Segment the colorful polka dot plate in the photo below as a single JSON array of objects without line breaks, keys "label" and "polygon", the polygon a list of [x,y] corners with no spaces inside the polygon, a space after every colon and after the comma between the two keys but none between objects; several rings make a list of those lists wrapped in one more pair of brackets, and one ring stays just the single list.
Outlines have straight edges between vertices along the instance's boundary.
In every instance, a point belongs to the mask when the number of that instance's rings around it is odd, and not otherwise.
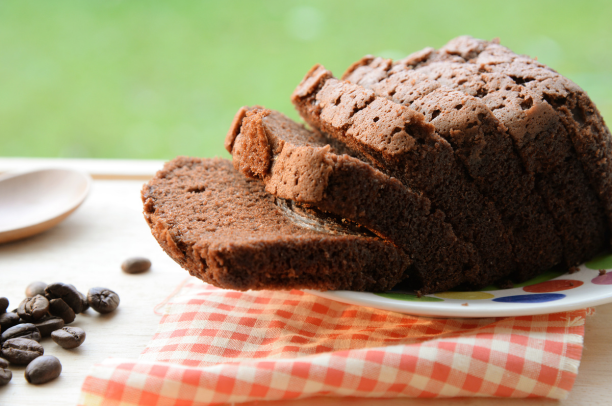
[{"label": "colorful polka dot plate", "polygon": [[552,270],[522,284],[515,284],[513,288],[506,289],[490,286],[477,291],[466,292],[462,291],[449,291],[417,297],[414,292],[396,289],[385,293],[378,293],[339,291],[307,291],[312,294],[345,303],[359,305],[410,314],[437,317],[499,317],[544,314],[590,307],[612,302],[612,253],[605,253],[579,267],[579,271],[571,274]]}]

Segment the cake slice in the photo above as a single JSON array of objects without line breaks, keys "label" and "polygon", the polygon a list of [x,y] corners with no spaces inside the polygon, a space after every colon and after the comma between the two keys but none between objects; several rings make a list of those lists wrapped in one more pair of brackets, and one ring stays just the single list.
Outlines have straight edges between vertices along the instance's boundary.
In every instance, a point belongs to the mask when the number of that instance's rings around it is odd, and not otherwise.
[{"label": "cake slice", "polygon": [[[392,61],[380,58],[366,57],[356,63],[343,75],[343,79],[374,91],[377,96],[384,97],[396,103],[412,108],[424,115],[427,121],[434,125],[438,134],[448,141],[480,192],[494,202],[509,235],[517,268],[511,278],[516,281],[525,281],[563,261],[563,245],[551,217],[540,196],[535,190],[535,180],[533,175],[526,172],[520,158],[516,153],[511,139],[506,129],[479,98],[452,89],[418,70],[408,68],[404,63],[394,68]],[[426,55],[430,55],[431,50],[425,50],[416,56],[411,57],[411,63],[422,62]]]},{"label": "cake slice", "polygon": [[491,202],[484,198],[468,178],[456,160],[454,152],[449,143],[438,135],[431,124],[426,123],[422,114],[376,95],[371,91],[354,84],[337,80],[323,66],[315,65],[292,94],[292,101],[301,115],[309,124],[364,155],[382,171],[397,178],[411,189],[422,192],[431,201],[434,208],[444,212],[455,233],[461,240],[473,244],[477,250],[475,272],[467,276],[468,284],[473,287],[481,287],[508,275],[515,270],[510,243],[499,214]]},{"label": "cake slice", "polygon": [[231,161],[220,159],[203,159],[180,157],[167,163],[143,189],[144,214],[154,236],[165,251],[171,257],[192,275],[221,288],[240,290],[259,289],[299,289],[377,291],[387,291],[401,280],[411,261],[401,250],[377,237],[351,232],[347,229],[319,227],[299,222],[297,215],[285,215],[282,210],[265,191],[261,182],[248,179],[233,169]]},{"label": "cake slice", "polygon": [[351,152],[339,142],[309,130],[278,112],[259,107],[249,108],[244,107],[239,110],[226,138],[226,147],[233,156],[234,167],[247,176],[264,181],[266,191],[275,196],[330,214],[343,221],[349,220],[396,244],[406,252],[414,261],[408,280],[409,285],[422,293],[428,293],[447,290],[465,282],[471,272],[474,247],[457,239],[450,225],[444,222],[444,214],[439,211],[432,211],[430,201],[421,194],[413,191],[397,180],[384,174],[367,163],[347,154]]}]

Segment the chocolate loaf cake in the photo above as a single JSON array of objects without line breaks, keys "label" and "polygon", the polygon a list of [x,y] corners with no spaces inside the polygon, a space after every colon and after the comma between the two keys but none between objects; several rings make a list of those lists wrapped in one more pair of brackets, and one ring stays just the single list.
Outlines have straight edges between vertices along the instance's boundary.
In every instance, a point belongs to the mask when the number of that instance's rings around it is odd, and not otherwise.
[{"label": "chocolate loaf cake", "polygon": [[266,191],[275,196],[317,209],[335,216],[343,221],[349,220],[367,228],[376,234],[395,243],[414,260],[412,271],[408,276],[408,284],[423,293],[445,290],[461,284],[470,273],[469,268],[475,248],[457,239],[450,225],[444,222],[444,214],[439,211],[431,211],[431,202],[420,193],[415,193],[396,179],[389,177],[367,163],[348,155],[350,150],[338,142],[305,128],[280,113],[259,107],[243,108],[238,112],[226,139],[226,146],[233,157],[234,167],[247,176],[264,181]]},{"label": "chocolate loaf cake", "polygon": [[437,132],[450,143],[479,191],[493,202],[501,215],[512,245],[517,268],[511,278],[516,281],[527,280],[539,273],[563,262],[563,246],[554,225],[552,217],[546,208],[540,196],[535,190],[535,180],[533,175],[526,172],[520,158],[514,150],[513,143],[506,129],[479,98],[449,88],[416,69],[393,69],[392,61],[379,58],[366,57],[356,63],[343,75],[343,79],[370,89],[377,95],[416,110],[435,126]]},{"label": "chocolate loaf cake", "polygon": [[291,100],[311,130],[280,113],[260,107],[240,108],[225,139],[225,147],[233,156],[233,161],[179,157],[168,163],[142,190],[145,218],[163,249],[194,276],[220,287],[234,289],[344,289],[362,291],[387,291],[400,283],[424,294],[458,288],[480,288],[495,282],[521,282],[555,266],[575,267],[609,246],[612,223],[612,137],[599,112],[583,90],[545,65],[500,46],[498,42],[459,37],[439,49],[427,48],[398,61],[366,56],[351,66],[339,81],[321,65],[315,65],[295,90]]},{"label": "chocolate loaf cake", "polygon": [[362,291],[384,291],[393,287],[401,280],[411,261],[401,250],[377,237],[360,235],[343,230],[314,230],[312,226],[302,226],[284,214],[265,191],[261,182],[247,179],[233,169],[231,161],[220,159],[203,159],[180,157],[167,163],[142,190],[145,217],[155,237],[167,254],[194,276],[219,287],[239,290],[258,289],[344,289]]},{"label": "chocolate loaf cake", "polygon": [[510,274],[516,269],[509,240],[499,214],[491,202],[484,198],[470,181],[457,161],[453,150],[448,142],[435,133],[434,127],[426,122],[422,114],[381,97],[376,97],[374,92],[348,82],[337,81],[323,66],[317,65],[308,73],[292,95],[292,101],[303,118],[313,127],[341,141],[353,149],[363,154],[381,170],[398,179],[413,190],[422,192],[431,200],[433,207],[444,212],[456,235],[464,241],[473,244],[477,250],[477,261],[472,273],[466,275],[466,284],[473,287],[481,287]]}]

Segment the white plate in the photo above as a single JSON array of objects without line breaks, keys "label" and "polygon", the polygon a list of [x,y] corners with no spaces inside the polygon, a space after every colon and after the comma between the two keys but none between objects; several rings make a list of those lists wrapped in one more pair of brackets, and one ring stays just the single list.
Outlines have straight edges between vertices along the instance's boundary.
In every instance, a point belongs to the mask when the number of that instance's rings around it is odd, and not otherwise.
[{"label": "white plate", "polygon": [[[309,293],[336,301],[410,314],[437,317],[453,317],[472,318],[518,316],[544,314],[585,308],[612,302],[612,254],[606,253],[579,267],[579,271],[572,274],[550,271],[531,280],[509,289],[500,289],[489,287],[473,292],[448,292],[432,294],[417,298],[413,292],[396,290],[381,294],[345,291],[306,291]],[[600,275],[599,269],[608,270],[606,274]]]}]

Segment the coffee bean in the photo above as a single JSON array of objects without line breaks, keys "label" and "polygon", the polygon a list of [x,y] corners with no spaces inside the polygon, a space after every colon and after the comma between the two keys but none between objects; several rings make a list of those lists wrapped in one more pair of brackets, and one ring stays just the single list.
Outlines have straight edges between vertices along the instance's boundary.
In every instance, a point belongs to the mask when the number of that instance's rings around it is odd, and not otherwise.
[{"label": "coffee bean", "polygon": [[52,340],[63,348],[66,349],[70,349],[75,348],[81,345],[84,341],[86,337],[85,331],[77,327],[62,327],[64,328],[54,331],[51,335]]},{"label": "coffee bean", "polygon": [[0,297],[0,314],[1,314],[5,313],[9,305],[9,300],[5,297]]},{"label": "coffee bean", "polygon": [[120,299],[117,293],[109,289],[100,287],[96,287],[89,290],[87,298],[90,305],[92,309],[102,314],[109,313],[115,310],[118,306],[120,302]]},{"label": "coffee bean", "polygon": [[44,354],[44,349],[39,343],[33,340],[24,338],[13,338],[4,342],[2,346],[2,357],[9,361],[11,364],[18,365],[26,365],[36,358]]},{"label": "coffee bean", "polygon": [[35,323],[34,324],[38,329],[42,337],[46,337],[50,336],[53,331],[60,329],[64,327],[65,323],[63,319],[59,317],[51,316],[47,316]]},{"label": "coffee bean", "polygon": [[71,284],[68,285],[72,287],[78,292],[78,293],[81,299],[82,309],[81,308],[81,313],[82,313],[89,309],[89,304],[88,304],[86,295],[84,294]]},{"label": "coffee bean", "polygon": [[7,384],[11,381],[12,377],[12,373],[10,370],[5,367],[0,367],[0,387],[1,387]]},{"label": "coffee bean", "polygon": [[8,361],[3,358],[0,358],[0,369],[4,369],[8,368]]},{"label": "coffee bean", "polygon": [[49,300],[54,299],[62,299],[74,312],[76,315],[82,311],[82,306],[81,299],[79,293],[75,287],[71,285],[58,282],[59,283],[53,283],[47,286],[45,290],[45,295]]},{"label": "coffee bean", "polygon": [[122,270],[126,273],[131,274],[137,274],[145,272],[149,270],[151,266],[151,262],[149,259],[142,257],[132,257],[134,258],[129,258],[124,261],[121,266]]},{"label": "coffee bean", "polygon": [[4,331],[18,324],[20,319],[20,318],[16,313],[8,312],[6,313],[0,314],[0,331]]},{"label": "coffee bean", "polygon": [[27,367],[24,374],[26,381],[32,384],[42,384],[57,378],[61,374],[62,368],[61,364],[58,358],[50,355],[46,355],[37,358],[30,363]]},{"label": "coffee bean", "polygon": [[89,309],[89,304],[87,300],[87,296],[81,292],[80,291],[78,292],[81,299],[82,305],[82,313]]},{"label": "coffee bean", "polygon": [[64,320],[65,324],[69,324],[74,321],[75,317],[75,313],[71,307],[61,298],[59,298],[50,300],[49,311],[51,315],[59,317]]},{"label": "coffee bean", "polygon": [[24,323],[9,328],[5,331],[4,331],[0,337],[0,342],[3,343],[9,339],[20,338],[24,338],[33,340],[39,342],[41,338],[40,333],[34,324],[28,323]]},{"label": "coffee bean", "polygon": [[40,295],[36,295],[36,296],[29,298],[23,300],[18,308],[18,313],[19,317],[27,322],[32,322],[40,320],[44,316],[48,313],[49,309],[49,301],[45,297]]},{"label": "coffee bean", "polygon": [[45,295],[45,289],[48,285],[46,283],[39,281],[38,281],[30,283],[27,287],[25,293],[27,298],[28,297],[33,297],[37,295]]}]

